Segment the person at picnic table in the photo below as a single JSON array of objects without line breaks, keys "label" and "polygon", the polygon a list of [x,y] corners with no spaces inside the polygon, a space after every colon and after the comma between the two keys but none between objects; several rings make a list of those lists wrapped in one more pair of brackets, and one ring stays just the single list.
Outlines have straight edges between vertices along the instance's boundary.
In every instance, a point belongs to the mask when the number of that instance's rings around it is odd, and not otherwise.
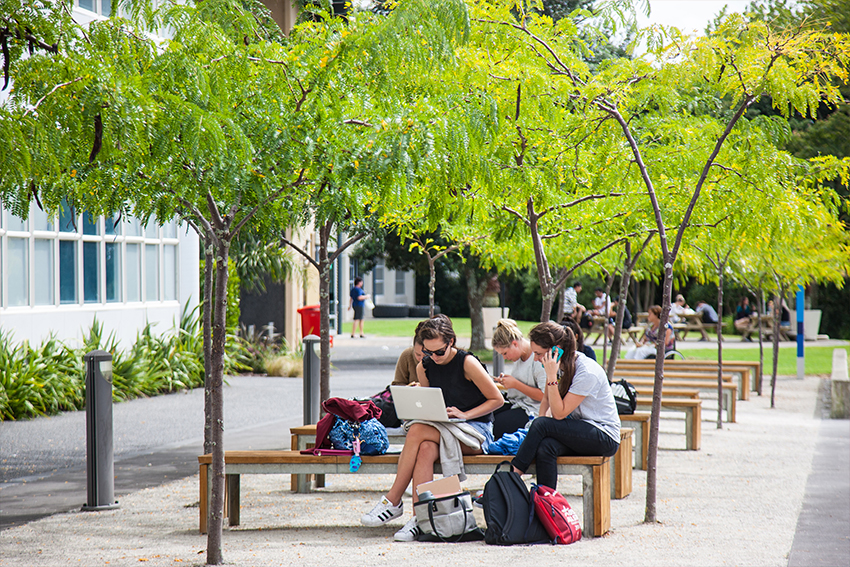
[{"label": "person at picnic table", "polygon": [[[790,326],[790,311],[784,298],[781,301],[781,306],[782,306],[780,318],[780,326]],[[769,299],[767,306],[767,314],[771,316],[771,317],[775,317],[774,310],[774,301]]]},{"label": "person at picnic table", "polygon": [[[423,322],[418,333],[423,343],[423,358],[417,367],[418,382],[422,387],[441,387],[449,417],[467,420],[462,425],[468,425],[482,441],[477,449],[461,443],[462,454],[483,454],[493,441],[492,426],[492,412],[503,405],[504,399],[493,380],[475,356],[456,347],[456,337],[450,318],[441,314]],[[414,487],[433,480],[434,463],[440,458],[441,435],[437,428],[422,422],[414,422],[407,430],[404,446],[399,457],[395,479],[389,491],[371,511],[361,517],[361,523],[369,527],[379,526],[403,515],[402,496],[412,480]],[[393,535],[396,541],[413,541],[420,535],[415,516]],[[418,494],[413,490],[413,502],[418,502]]]},{"label": "person at picnic table", "polygon": [[597,361],[597,358],[594,350],[591,346],[586,344],[584,340],[584,334],[579,324],[573,320],[567,320],[562,322],[562,325],[571,329],[575,335],[576,341],[576,351],[584,354],[593,361]]},{"label": "person at picnic table", "polygon": [[[611,304],[608,321],[606,327],[606,338],[608,341],[612,341],[615,331],[617,312],[619,305],[619,298],[615,297],[614,301]],[[627,306],[624,305],[624,315],[621,329],[627,331],[631,328],[633,321],[632,316]]]},{"label": "person at picnic table", "polygon": [[593,306],[590,313],[595,316],[607,317],[610,310],[610,300],[608,296],[602,288],[597,287],[594,292],[596,294],[592,304]]},{"label": "person at picnic table", "polygon": [[687,321],[685,315],[693,314],[694,312],[687,304],[683,295],[677,294],[675,301],[671,304],[670,313],[670,321],[673,323],[678,323]]},{"label": "person at picnic table", "polygon": [[743,296],[737,305],[734,320],[734,327],[743,335],[742,340],[751,342],[752,340],[749,336],[749,329],[752,323],[752,317],[753,313],[749,303],[749,297]]},{"label": "person at picnic table", "polygon": [[415,330],[414,335],[413,346],[406,349],[400,354],[396,364],[394,378],[391,385],[408,385],[418,381],[416,368],[423,358],[423,344],[419,333],[424,321],[418,324]]},{"label": "person at picnic table", "polygon": [[509,374],[502,373],[493,380],[506,389],[506,404],[494,412],[493,436],[496,441],[503,435],[526,427],[529,422],[537,416],[545,387],[546,377],[542,364],[534,359],[529,340],[524,337],[516,322],[510,319],[502,319],[498,321],[491,340],[493,349],[503,357],[505,361],[514,363]]},{"label": "person at picnic table", "polygon": [[713,307],[703,300],[697,301],[695,312],[701,314],[702,322],[705,324],[716,324],[718,321],[718,316],[716,311]]},{"label": "person at picnic table", "polygon": [[[661,335],[660,328],[662,309],[660,305],[654,305],[649,308],[648,317],[649,326],[644,331],[642,338],[631,348],[625,354],[625,359],[645,359],[657,354],[657,345]],[[672,325],[668,322],[664,334],[665,353],[673,350],[675,343],[675,337]]]},{"label": "person at picnic table", "polygon": [[579,322],[586,309],[584,306],[578,303],[577,297],[582,289],[582,284],[580,281],[576,281],[571,287],[568,287],[564,290],[563,301],[564,320],[571,318]]},{"label": "person at picnic table", "polygon": [[[511,463],[515,472],[523,474],[535,461],[538,485],[557,489],[557,458],[561,456],[613,456],[619,448],[620,432],[620,420],[606,373],[601,366],[577,351],[573,331],[553,322],[539,323],[528,333],[534,357],[542,363],[546,374],[546,391],[540,409],[540,417],[533,420],[528,432]],[[553,347],[560,347],[561,353],[553,354]]]}]

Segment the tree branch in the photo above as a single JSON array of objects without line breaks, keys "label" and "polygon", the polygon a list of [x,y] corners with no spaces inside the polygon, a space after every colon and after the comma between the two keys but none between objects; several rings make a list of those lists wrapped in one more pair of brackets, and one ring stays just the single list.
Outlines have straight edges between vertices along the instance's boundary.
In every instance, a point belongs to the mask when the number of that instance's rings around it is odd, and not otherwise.
[{"label": "tree branch", "polygon": [[38,100],[34,106],[30,108],[23,114],[22,118],[27,116],[30,112],[35,112],[43,101],[49,96],[55,92],[59,89],[70,85],[80,81],[84,78],[82,77],[78,77],[70,81],[56,85],[51,90]]},{"label": "tree branch", "polygon": [[284,246],[288,246],[294,249],[306,259],[307,259],[309,263],[319,271],[320,271],[320,267],[317,261],[309,254],[302,249],[284,236],[281,236],[281,242]]}]

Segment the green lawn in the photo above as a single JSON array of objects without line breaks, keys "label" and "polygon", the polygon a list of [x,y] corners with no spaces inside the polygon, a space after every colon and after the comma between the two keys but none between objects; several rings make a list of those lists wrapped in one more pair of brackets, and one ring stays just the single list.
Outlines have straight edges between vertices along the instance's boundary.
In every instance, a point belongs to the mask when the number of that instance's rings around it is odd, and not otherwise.
[{"label": "green lawn", "polygon": [[[832,371],[832,360],[834,347],[822,347],[805,345],[805,374],[810,375],[830,375]],[[780,347],[778,363],[778,375],[797,375],[797,350],[795,345],[787,347]],[[750,349],[733,349],[724,350],[724,360],[732,360],[755,361],[759,360],[759,351],[757,347]],[[695,349],[684,351],[685,358],[717,360],[717,349]],[[764,369],[766,375],[772,372],[773,351],[770,345],[766,343],[764,351]],[[847,351],[847,347],[840,347]]]},{"label": "green lawn", "polygon": [[[419,319],[404,319],[389,318],[385,319],[372,319],[365,322],[366,334],[376,336],[412,336]],[[831,375],[833,347],[805,346],[805,370],[807,375]],[[796,375],[796,346],[780,347],[778,366],[778,375]],[[751,349],[724,349],[724,360],[739,360],[756,361],[760,358],[756,343]],[[717,354],[716,348],[692,349],[685,347],[683,352],[687,358],[716,360]],[[452,318],[453,326],[458,337],[471,337],[470,318]],[[770,344],[766,342],[764,352],[765,374],[770,373],[772,368],[772,352]],[[525,335],[537,323],[533,321],[519,321],[518,324]],[[482,361],[489,363],[492,359],[492,351],[475,352]],[[601,358],[601,347],[594,347],[597,352]]]}]

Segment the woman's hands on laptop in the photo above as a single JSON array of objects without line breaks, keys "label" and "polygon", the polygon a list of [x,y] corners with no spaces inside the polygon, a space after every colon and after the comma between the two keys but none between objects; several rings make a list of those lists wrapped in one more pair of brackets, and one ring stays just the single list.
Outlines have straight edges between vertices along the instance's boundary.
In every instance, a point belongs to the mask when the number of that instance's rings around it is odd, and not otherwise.
[{"label": "woman's hands on laptop", "polygon": [[461,411],[457,407],[451,406],[446,408],[447,415],[451,419],[461,419],[465,420],[468,419],[466,413]]}]

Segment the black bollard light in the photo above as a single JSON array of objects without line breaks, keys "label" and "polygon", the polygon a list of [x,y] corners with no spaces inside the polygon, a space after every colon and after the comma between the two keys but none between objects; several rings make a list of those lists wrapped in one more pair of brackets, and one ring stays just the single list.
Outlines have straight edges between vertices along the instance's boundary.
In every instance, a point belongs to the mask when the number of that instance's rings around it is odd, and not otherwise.
[{"label": "black bollard light", "polygon": [[113,425],[112,396],[112,355],[107,351],[98,350],[87,353],[84,358],[86,369],[86,428],[87,450],[87,503],[81,508],[85,511],[98,511],[114,509],[119,507],[114,497]]},{"label": "black bollard light", "polygon": [[319,423],[320,415],[320,364],[319,355],[315,352],[315,348],[320,342],[320,337],[311,334],[303,338],[303,421],[304,425]]}]

